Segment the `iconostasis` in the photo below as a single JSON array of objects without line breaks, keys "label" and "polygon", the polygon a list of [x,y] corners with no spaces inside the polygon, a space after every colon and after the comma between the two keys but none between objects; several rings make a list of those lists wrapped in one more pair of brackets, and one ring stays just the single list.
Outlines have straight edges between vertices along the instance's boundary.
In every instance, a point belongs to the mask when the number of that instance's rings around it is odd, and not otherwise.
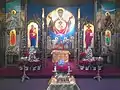
[{"label": "iconostasis", "polygon": [[[109,52],[109,50],[111,50],[115,51],[116,45],[116,39],[118,35],[117,36],[115,32],[119,29],[115,29],[115,21],[116,11],[118,12],[118,9],[116,10],[115,3],[113,2],[99,2],[95,5],[91,2],[86,3],[86,4],[78,6],[74,6],[70,7],[71,6],[57,7],[52,7],[41,5],[30,3],[32,4],[28,4],[27,13],[28,22],[32,20],[39,22],[38,27],[38,47],[40,46],[41,49],[45,49],[46,50],[45,52],[52,51],[50,50],[57,49],[74,50],[73,52],[77,50],[74,49],[78,49],[78,51],[83,52],[84,52],[89,45],[92,49],[93,50],[95,50],[95,54],[100,55],[105,55],[107,56]],[[95,28],[93,23],[95,19],[96,20],[96,24],[95,22],[96,27]],[[74,53],[74,55],[77,55],[77,53]],[[91,25],[90,26],[90,27],[87,26]]]},{"label": "iconostasis", "polygon": [[6,10],[6,32],[5,34],[6,40],[5,39],[6,49],[5,56],[6,54],[5,58],[6,56],[5,60],[6,58],[5,64],[12,64],[16,62],[17,59],[18,61],[20,54],[20,50],[21,44],[20,44],[22,39],[21,34],[21,32],[23,27],[24,17],[24,13],[22,9],[21,11],[21,0],[14,0],[16,1],[6,3],[6,8],[5,6]]},{"label": "iconostasis", "polygon": [[[80,47],[83,48],[85,48],[83,43],[85,39],[83,39],[84,33],[84,27],[81,27],[80,19],[88,17],[87,18],[88,22],[89,20],[93,21],[94,17],[94,7],[93,3],[90,2],[86,4],[80,6],[70,7],[71,6],[65,7],[51,7],[43,5],[41,5],[33,3],[27,3],[27,7],[25,7],[21,6],[21,4],[20,0],[14,0],[16,1],[6,3],[6,23],[7,21],[6,30],[6,56],[9,55],[10,57],[17,54],[19,56],[23,51],[21,50],[26,50],[26,48],[34,47],[38,49],[40,51],[47,52],[45,51],[50,51],[54,49],[61,49],[73,50],[73,54],[75,50],[76,52],[78,46],[81,51]],[[94,46],[93,43],[94,38],[93,36],[92,41],[89,45]],[[90,23],[91,26],[90,29],[93,29],[93,23]],[[92,34],[94,37],[94,30],[92,30]],[[9,63],[12,63],[11,58],[9,58],[10,62]],[[7,64],[8,62],[8,61],[6,62]]]},{"label": "iconostasis", "polygon": [[[97,51],[98,50],[100,54],[101,52],[101,48],[103,53],[107,53],[107,48],[113,49],[116,48],[115,45],[117,36],[119,36],[118,33],[117,34],[115,32],[119,32],[119,28],[120,24],[119,22],[119,18],[116,21],[118,25],[116,26],[118,26],[115,30],[115,15],[119,16],[119,12],[118,8],[115,7],[115,3],[111,2],[105,3],[98,3],[96,4],[96,8],[92,1],[85,4],[78,6],[69,6],[59,7],[42,5],[35,3],[31,2],[27,3],[27,7],[21,6],[21,1],[19,0],[14,0],[16,1],[6,3],[6,53],[10,55],[14,53],[15,54],[17,53],[19,56],[19,49],[23,52],[22,50],[26,50],[26,48],[30,48],[32,46],[38,49],[38,50],[46,52],[55,49],[63,49],[75,52],[78,48],[78,51],[83,52],[89,46]],[[96,27],[94,29],[94,25],[93,23],[96,18]],[[74,53],[75,56],[78,53]],[[96,17],[95,16],[96,13]]]},{"label": "iconostasis", "polygon": [[[17,47],[15,46],[19,47],[20,38],[20,34],[19,34],[21,26],[22,28],[21,24],[22,26],[21,21],[21,6],[20,2],[21,4],[20,0],[16,0],[13,2],[6,3],[6,28],[7,34],[6,32],[7,40],[6,39],[7,43],[6,41],[7,48],[15,47],[13,48]],[[11,50],[12,52],[12,49]]]},{"label": "iconostasis", "polygon": [[119,40],[120,34],[120,16],[119,18],[120,14],[120,9],[118,8],[120,8],[118,4],[117,6],[115,2],[101,2],[103,3],[98,3],[97,7],[96,18],[96,31],[100,33],[97,34],[97,37],[95,38],[98,44],[98,47],[96,48],[100,48],[99,51],[100,53],[101,51],[101,56],[105,56],[109,57],[107,59],[107,63],[115,63],[113,64],[118,65],[119,59],[120,58],[119,55],[120,51],[119,53],[120,49],[119,51],[119,46],[120,38]]},{"label": "iconostasis", "polygon": [[[81,37],[79,33],[79,37],[78,38],[78,33],[82,30],[80,26],[80,18],[85,18],[86,16],[89,22],[89,20],[93,21],[94,15],[94,8],[93,3],[87,3],[87,4],[75,7],[52,7],[34,4],[28,4],[27,13],[28,22],[34,21],[34,22],[38,24],[38,41],[36,37],[36,41],[35,39],[37,45],[45,49],[45,48],[49,51],[50,49],[50,51],[54,49],[61,49],[73,50],[78,47],[76,46],[78,45],[77,43],[80,36],[82,40],[82,47],[83,45],[83,30],[82,35]],[[94,38],[92,41],[92,47],[94,46],[93,43]],[[90,28],[94,28],[93,24],[91,22],[92,27]],[[28,41],[28,47],[30,44],[29,43]],[[93,36],[94,34],[94,29],[93,31]],[[33,6],[34,8],[34,9],[32,8]],[[89,7],[89,11],[88,9]],[[86,10],[86,14],[85,12]],[[82,28],[84,29],[84,27]],[[29,36],[28,37],[29,39]],[[43,37],[40,37],[41,36]]]},{"label": "iconostasis", "polygon": [[115,24],[115,16],[116,10],[115,3],[113,2],[106,2],[108,3],[104,3],[98,4],[97,11],[96,16],[97,14],[96,19],[97,31],[98,31],[102,32],[100,33],[101,41],[100,40],[101,46],[102,51],[103,49],[102,53],[104,54],[107,54],[108,52],[107,48],[108,49],[109,48],[114,49],[115,47],[115,41],[116,37],[114,37],[116,33]]}]

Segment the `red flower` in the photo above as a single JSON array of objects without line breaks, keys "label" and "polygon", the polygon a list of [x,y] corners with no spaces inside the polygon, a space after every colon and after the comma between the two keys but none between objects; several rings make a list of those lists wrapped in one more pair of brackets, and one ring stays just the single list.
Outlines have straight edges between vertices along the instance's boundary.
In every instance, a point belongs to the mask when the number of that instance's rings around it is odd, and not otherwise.
[{"label": "red flower", "polygon": [[85,52],[81,52],[83,53],[79,53],[81,54],[79,55],[83,57],[87,55],[86,54]]},{"label": "red flower", "polygon": [[80,57],[82,58],[86,57],[86,53],[85,52],[81,52],[83,53],[80,53]]}]

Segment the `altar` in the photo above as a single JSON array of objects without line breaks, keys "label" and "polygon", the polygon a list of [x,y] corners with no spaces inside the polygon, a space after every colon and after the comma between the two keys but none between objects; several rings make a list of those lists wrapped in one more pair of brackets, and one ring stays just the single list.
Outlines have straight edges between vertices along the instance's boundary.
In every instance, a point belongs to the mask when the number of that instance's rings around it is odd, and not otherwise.
[{"label": "altar", "polygon": [[70,61],[69,60],[69,58],[70,52],[67,50],[54,50],[51,52],[52,56],[52,62],[55,63],[62,59],[63,60],[66,62]]},{"label": "altar", "polygon": [[78,84],[67,84],[61,83],[63,84],[50,84],[48,88],[46,89],[49,90],[80,90],[78,86],[76,85]]},{"label": "altar", "polygon": [[64,75],[57,75],[59,76],[55,76],[51,77],[50,82],[49,80],[49,85],[47,89],[48,90],[80,90],[80,89],[76,83],[74,76]]}]

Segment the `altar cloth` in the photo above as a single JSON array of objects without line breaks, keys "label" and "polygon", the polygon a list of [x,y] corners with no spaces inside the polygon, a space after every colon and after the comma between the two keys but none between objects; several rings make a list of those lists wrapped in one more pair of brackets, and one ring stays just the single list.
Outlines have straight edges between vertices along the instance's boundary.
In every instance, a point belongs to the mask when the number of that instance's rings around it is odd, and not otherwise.
[{"label": "altar cloth", "polygon": [[66,50],[54,50],[51,52],[52,56],[52,62],[55,63],[62,59],[63,60],[66,62],[70,61],[69,60],[69,58],[70,52]]},{"label": "altar cloth", "polygon": [[72,84],[68,83],[70,84],[66,83],[63,83],[59,84],[50,84],[47,89],[48,90],[80,90],[80,89],[76,83],[74,84]]},{"label": "altar cloth", "polygon": [[74,76],[70,76],[64,75],[63,76],[59,75],[58,77],[55,76],[51,77],[48,88],[46,89],[49,90],[80,90],[80,89],[76,83]]}]

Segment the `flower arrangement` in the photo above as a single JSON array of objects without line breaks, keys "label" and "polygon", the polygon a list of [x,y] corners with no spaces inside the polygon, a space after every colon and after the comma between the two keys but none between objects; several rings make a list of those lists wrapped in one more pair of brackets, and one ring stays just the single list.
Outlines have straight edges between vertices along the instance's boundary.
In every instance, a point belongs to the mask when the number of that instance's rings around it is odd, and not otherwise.
[{"label": "flower arrangement", "polygon": [[81,52],[83,53],[80,53],[80,59],[81,59],[85,58],[87,54],[85,52]]}]

